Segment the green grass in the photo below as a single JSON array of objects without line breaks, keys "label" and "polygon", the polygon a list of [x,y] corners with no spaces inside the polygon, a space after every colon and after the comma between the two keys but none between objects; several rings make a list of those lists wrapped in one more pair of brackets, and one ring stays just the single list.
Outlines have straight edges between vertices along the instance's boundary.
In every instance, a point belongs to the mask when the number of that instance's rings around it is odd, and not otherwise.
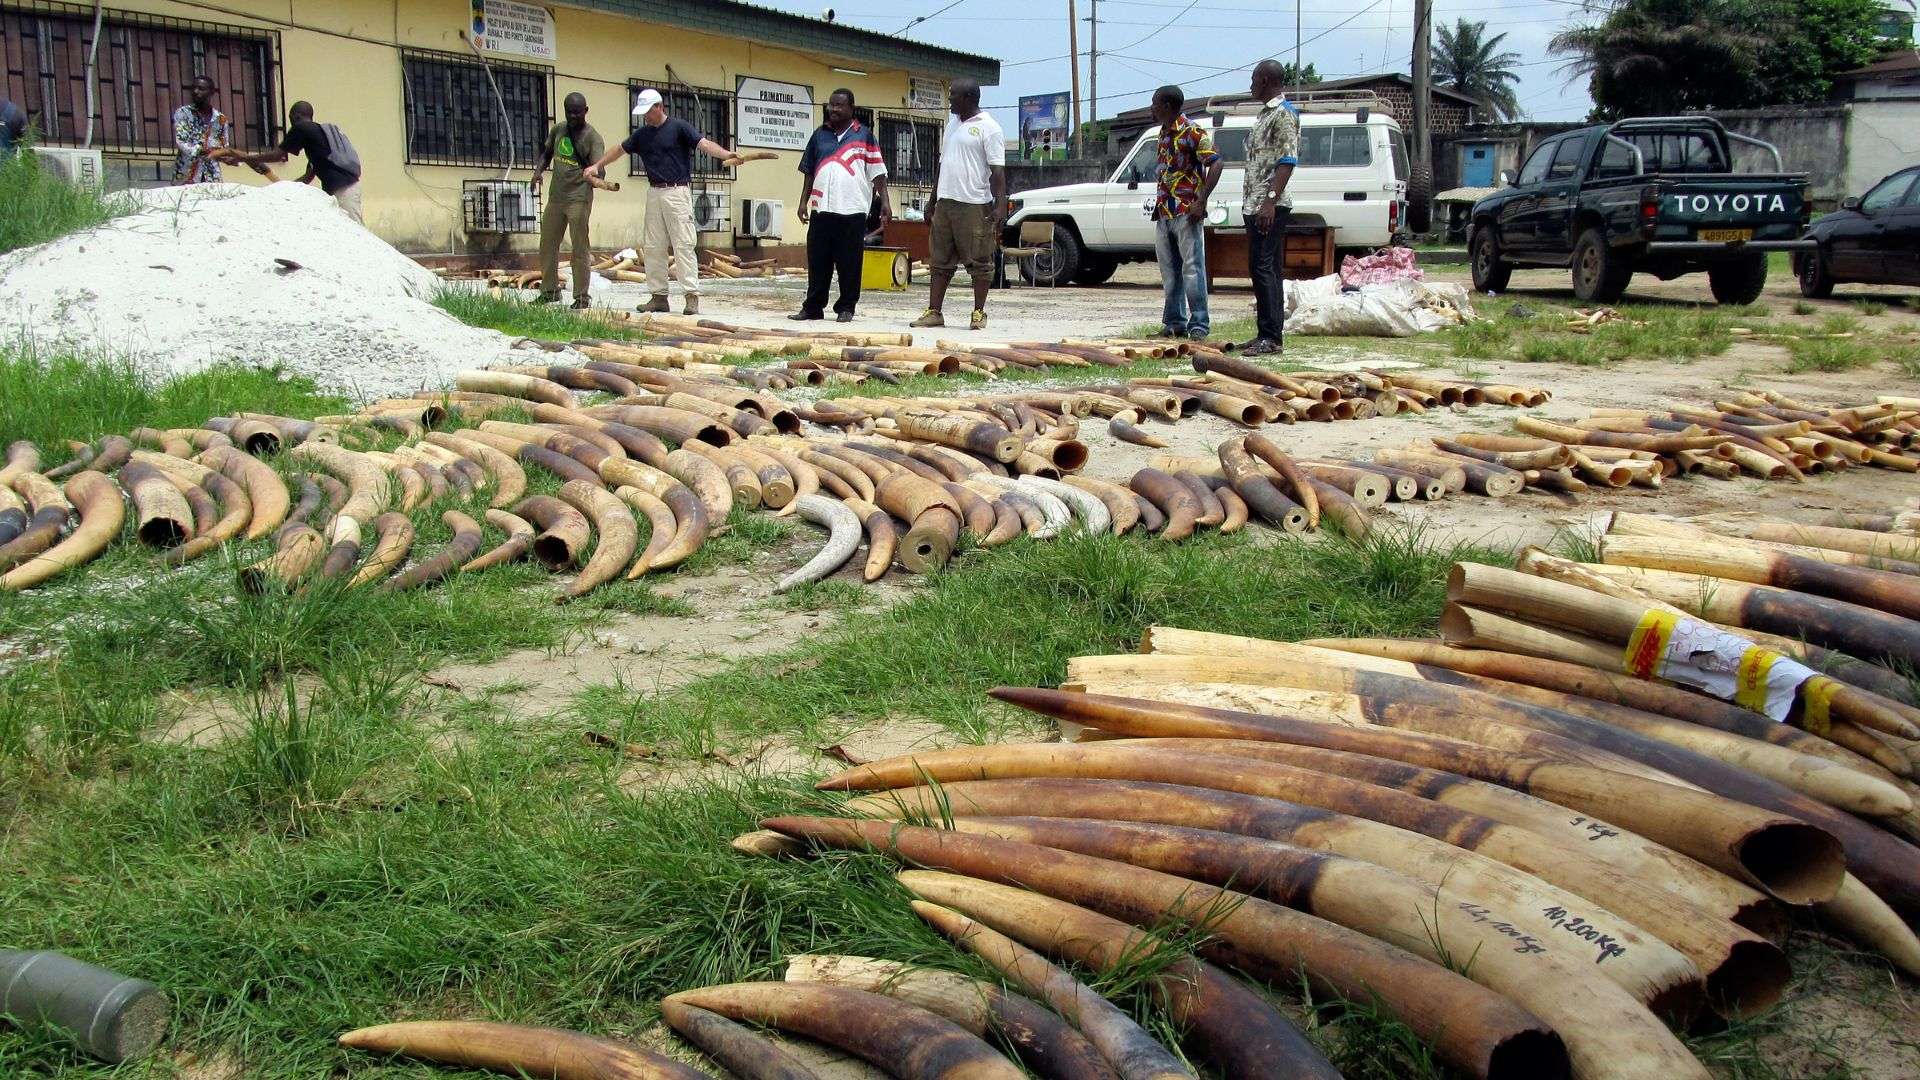
[{"label": "green grass", "polygon": [[1871,317],[1883,314],[1888,310],[1887,305],[1881,302],[1868,300],[1854,301],[1851,306],[1855,312],[1864,317]]},{"label": "green grass", "polygon": [[125,433],[138,426],[161,428],[200,426],[209,418],[246,410],[302,418],[348,410],[346,399],[320,390],[310,380],[274,366],[217,365],[189,375],[161,379],[120,357],[46,353],[31,346],[0,344],[0,429],[8,440],[26,439],[39,444],[49,465],[67,456],[63,439],[93,440],[108,433]]},{"label": "green grass", "polygon": [[1320,634],[1395,635],[1427,627],[1442,601],[1441,571],[1457,557],[1496,558],[1489,552],[1434,549],[1414,536],[1387,531],[1360,547],[1338,543],[1258,545],[1245,536],[1205,536],[1172,548],[1125,538],[1074,538],[1041,544],[1027,541],[967,556],[913,597],[884,610],[851,614],[832,633],[783,656],[706,678],[651,703],[650,722],[665,727],[718,723],[734,739],[787,732],[802,740],[831,735],[831,717],[918,717],[978,740],[1003,729],[1012,716],[982,695],[993,686],[1051,684],[1062,678],[1069,656],[1132,648],[1143,628],[1154,621],[1285,639]]},{"label": "green grass", "polygon": [[42,168],[30,147],[0,161],[0,207],[7,208],[0,215],[0,254],[39,244],[106,222],[130,210],[130,199],[70,185]]},{"label": "green grass", "polygon": [[1815,314],[1820,310],[1818,305],[1808,301],[1802,300],[1793,302],[1792,309],[1793,314],[1801,316],[1809,316]]},{"label": "green grass", "polygon": [[[1537,313],[1526,319],[1503,313],[1444,332],[1455,355],[1475,358],[1567,363],[1585,366],[1597,366],[1631,360],[1686,360],[1723,353],[1732,345],[1731,321],[1738,316],[1716,308],[1684,308],[1665,305],[1622,305],[1621,320],[1602,324],[1585,333],[1566,329],[1570,310],[1527,305]],[[1511,312],[1512,303],[1494,307],[1489,312]]]},{"label": "green grass", "polygon": [[1851,370],[1873,364],[1882,354],[1873,342],[1857,338],[1797,338],[1789,343],[1790,358],[1787,371],[1795,373],[1814,371],[1830,373]]},{"label": "green grass", "polygon": [[621,322],[606,320],[574,312],[565,303],[537,304],[516,295],[497,296],[472,288],[444,287],[431,298],[435,305],[466,324],[500,331],[514,336],[557,341],[569,341],[583,338],[637,340],[645,336],[637,327]]},{"label": "green grass", "polygon": [[[923,716],[975,735],[1007,726],[981,691],[996,684],[1057,682],[1069,655],[1128,647],[1148,623],[1171,622],[1253,634],[1411,633],[1429,630],[1443,591],[1439,572],[1456,553],[1390,534],[1359,548],[1335,541],[1265,545],[1218,536],[1175,547],[1137,538],[1083,537],[981,552],[893,609],[854,612],[816,639],[656,699],[617,682],[512,715],[486,699],[434,697],[416,678],[440,655],[564,635],[565,626],[501,595],[512,569],[385,602],[352,594],[241,601],[201,594],[190,571],[164,577],[150,595],[87,607],[77,590],[41,603],[34,623],[64,607],[75,615],[50,637],[28,624],[4,636],[48,644],[56,657],[19,664],[0,693],[15,721],[41,727],[62,695],[117,725],[110,739],[71,743],[58,769],[16,746],[0,750],[16,768],[0,789],[0,832],[17,872],[0,875],[0,939],[53,947],[165,983],[178,1009],[172,1050],[235,1058],[257,1077],[310,1077],[349,1066],[373,1075],[432,1075],[430,1070],[385,1070],[337,1048],[333,1037],[348,1027],[412,1017],[493,1017],[634,1037],[653,1023],[658,996],[693,985],[778,975],[784,956],[803,950],[860,953],[987,974],[916,921],[884,860],[853,854],[778,865],[735,856],[725,842],[766,814],[823,805],[802,783],[745,780],[634,788],[627,772],[708,760],[742,737],[803,737],[827,720]],[[156,698],[211,682],[239,687],[229,737],[199,745],[146,737]],[[1313,1031],[1342,1060],[1400,1062],[1426,1052],[1388,1017],[1350,1006],[1316,1006]],[[118,1076],[33,1032],[0,1026],[0,1074]],[[645,763],[586,740],[588,731],[659,755]],[[1409,1075],[1383,1064],[1349,1070],[1354,1077]],[[225,592],[225,570],[206,577]]]}]

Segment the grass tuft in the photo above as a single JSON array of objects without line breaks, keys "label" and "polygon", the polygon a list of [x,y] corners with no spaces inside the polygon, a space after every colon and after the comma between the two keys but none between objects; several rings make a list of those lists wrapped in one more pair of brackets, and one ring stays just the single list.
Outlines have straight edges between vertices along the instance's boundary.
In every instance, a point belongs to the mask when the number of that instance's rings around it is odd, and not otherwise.
[{"label": "grass tuft", "polygon": [[1826,372],[1841,372],[1871,365],[1880,355],[1869,342],[1853,338],[1830,338],[1800,338],[1789,342],[1790,358],[1787,371],[1794,373],[1813,371]]},{"label": "grass tuft", "polygon": [[45,352],[31,344],[0,345],[0,430],[9,439],[26,439],[38,443],[50,465],[66,457],[64,439],[93,440],[107,434],[123,434],[141,425],[160,428],[201,426],[209,418],[246,410],[302,418],[348,410],[345,398],[321,391],[310,379],[290,374],[277,366],[253,367],[232,363],[217,365],[189,375],[160,378],[123,357]]},{"label": "grass tuft", "polygon": [[0,216],[0,254],[51,241],[67,234],[104,223],[131,210],[131,200],[125,195],[110,195],[94,189],[72,186],[42,167],[30,146],[0,161],[0,207],[7,208]]},{"label": "grass tuft", "polygon": [[606,320],[574,312],[564,303],[536,304],[517,295],[494,295],[477,289],[447,286],[431,298],[434,305],[468,325],[497,330],[514,336],[559,341],[570,341],[581,338],[637,340],[645,336],[639,329],[626,323]]}]

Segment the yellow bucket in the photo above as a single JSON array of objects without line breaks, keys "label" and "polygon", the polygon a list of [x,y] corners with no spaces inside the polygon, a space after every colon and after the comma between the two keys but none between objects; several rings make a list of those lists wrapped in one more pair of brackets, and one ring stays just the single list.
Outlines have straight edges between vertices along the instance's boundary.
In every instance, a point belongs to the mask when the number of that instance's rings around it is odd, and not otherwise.
[{"label": "yellow bucket", "polygon": [[861,288],[865,291],[904,291],[908,284],[909,259],[906,249],[871,247],[865,249],[863,255]]}]

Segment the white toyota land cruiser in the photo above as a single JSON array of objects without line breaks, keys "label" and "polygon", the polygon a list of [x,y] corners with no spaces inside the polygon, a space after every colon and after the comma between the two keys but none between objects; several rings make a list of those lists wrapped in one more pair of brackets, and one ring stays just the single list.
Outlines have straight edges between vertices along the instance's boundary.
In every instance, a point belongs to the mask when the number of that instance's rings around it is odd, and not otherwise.
[{"label": "white toyota land cruiser", "polygon": [[[1332,226],[1337,247],[1361,252],[1387,246],[1405,228],[1408,157],[1400,125],[1380,109],[1371,91],[1302,94],[1291,99],[1302,114],[1299,164],[1288,187],[1293,203],[1291,223]],[[1130,153],[1108,181],[1028,190],[1013,195],[1005,233],[1009,247],[1017,243],[1021,224],[1035,220],[1055,223],[1052,252],[1020,260],[1021,275],[1030,283],[1099,285],[1110,278],[1120,263],[1155,260],[1155,229],[1150,217],[1156,189],[1158,124],[1141,134]],[[1209,222],[1216,228],[1241,229],[1247,137],[1260,107],[1258,103],[1214,108],[1192,119],[1206,127],[1227,165],[1209,203]]]}]

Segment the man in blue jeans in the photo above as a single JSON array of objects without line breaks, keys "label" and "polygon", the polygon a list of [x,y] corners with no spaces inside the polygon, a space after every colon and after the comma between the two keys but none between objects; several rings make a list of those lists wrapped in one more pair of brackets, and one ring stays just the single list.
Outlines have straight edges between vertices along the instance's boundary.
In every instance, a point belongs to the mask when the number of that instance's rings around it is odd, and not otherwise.
[{"label": "man in blue jeans", "polygon": [[1224,165],[1206,130],[1190,122],[1183,112],[1184,94],[1180,87],[1169,85],[1156,90],[1151,106],[1152,116],[1162,126],[1158,142],[1158,179],[1152,217],[1155,223],[1155,247],[1162,278],[1164,299],[1162,336],[1204,340],[1210,332],[1204,233],[1208,198],[1219,181]]},{"label": "man in blue jeans", "polygon": [[1257,336],[1243,348],[1243,356],[1277,355],[1282,351],[1284,312],[1282,277],[1282,249],[1292,200],[1285,190],[1298,161],[1299,129],[1297,109],[1283,97],[1283,67],[1271,58],[1254,67],[1251,82],[1252,97],[1265,103],[1249,134],[1243,213],[1248,234],[1249,271],[1254,287]]}]

